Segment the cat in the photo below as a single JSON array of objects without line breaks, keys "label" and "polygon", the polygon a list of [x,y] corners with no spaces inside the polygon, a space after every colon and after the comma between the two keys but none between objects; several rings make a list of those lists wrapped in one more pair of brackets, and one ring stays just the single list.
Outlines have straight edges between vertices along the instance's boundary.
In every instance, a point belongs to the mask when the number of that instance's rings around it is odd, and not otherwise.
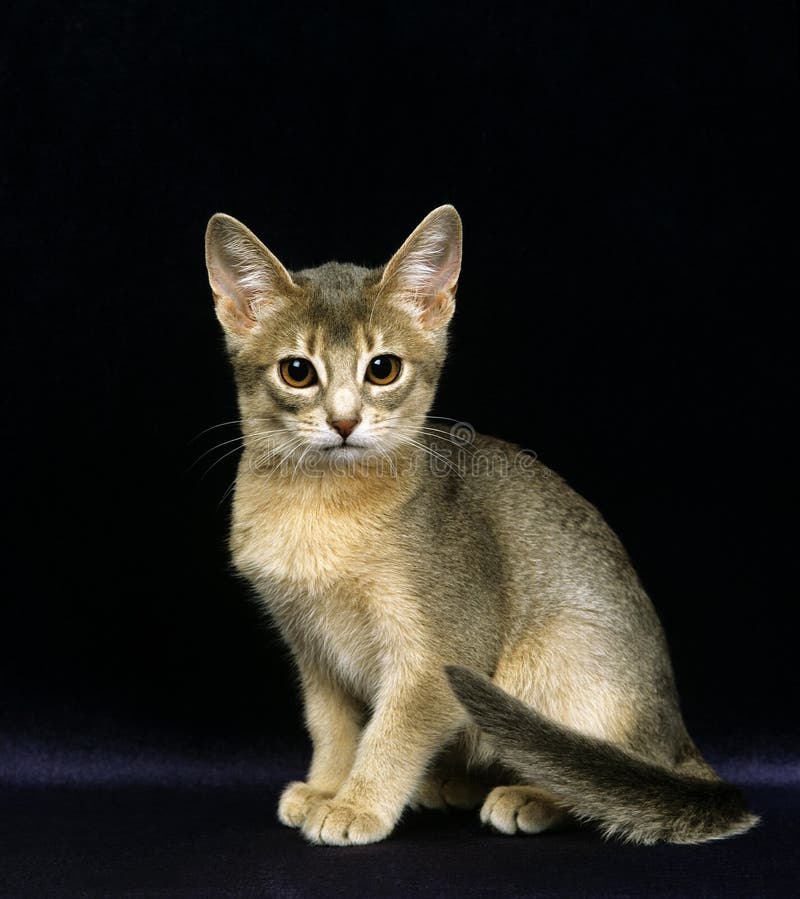
[{"label": "cat", "polygon": [[289,645],[298,669],[313,754],[306,781],[289,783],[279,799],[278,818],[316,844],[367,844],[388,837],[406,807],[481,807],[480,819],[502,833],[538,833],[582,818],[629,841],[697,843],[743,832],[758,822],[736,789],[722,782],[702,757],[684,727],[661,625],[618,539],[594,508],[537,460],[499,439],[455,432],[428,415],[443,364],[462,258],[462,225],[457,211],[447,204],[429,213],[385,266],[373,269],[333,262],[291,274],[253,233],[231,216],[214,214],[206,230],[206,267],[237,385],[243,445],[234,492],[230,546],[235,568],[252,586]]}]

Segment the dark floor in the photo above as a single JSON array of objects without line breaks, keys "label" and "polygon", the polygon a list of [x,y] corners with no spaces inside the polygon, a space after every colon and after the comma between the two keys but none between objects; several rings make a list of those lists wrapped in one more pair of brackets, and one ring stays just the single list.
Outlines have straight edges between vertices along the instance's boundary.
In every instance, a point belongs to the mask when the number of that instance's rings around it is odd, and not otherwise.
[{"label": "dark floor", "polygon": [[33,741],[6,743],[0,758],[4,782],[0,820],[0,894],[12,897],[240,896],[244,897],[517,896],[745,896],[800,896],[800,763],[783,751],[746,759],[710,755],[722,773],[742,785],[763,822],[753,833],[724,842],[696,847],[635,847],[606,842],[589,829],[534,837],[507,838],[482,829],[475,814],[409,813],[393,836],[382,844],[345,849],[310,846],[275,820],[276,799],[284,780],[301,775],[305,761],[302,749],[240,750],[224,757],[214,752],[74,746],[52,750]]}]

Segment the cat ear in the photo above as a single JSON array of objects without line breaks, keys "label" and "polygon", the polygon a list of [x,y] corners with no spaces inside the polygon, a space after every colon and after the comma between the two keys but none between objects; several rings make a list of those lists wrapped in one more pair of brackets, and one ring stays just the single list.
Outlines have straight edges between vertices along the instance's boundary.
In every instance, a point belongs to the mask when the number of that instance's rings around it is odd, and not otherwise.
[{"label": "cat ear", "polygon": [[462,229],[460,216],[452,205],[443,205],[433,210],[416,228],[386,266],[381,281],[381,290],[410,312],[423,328],[432,330],[447,325],[454,311],[457,283],[460,271],[462,248]]},{"label": "cat ear", "polygon": [[242,337],[257,324],[263,312],[280,299],[291,294],[297,288],[285,267],[248,228],[232,217],[219,213],[210,218],[206,232],[206,261],[209,280],[214,296],[217,316],[226,331]]}]

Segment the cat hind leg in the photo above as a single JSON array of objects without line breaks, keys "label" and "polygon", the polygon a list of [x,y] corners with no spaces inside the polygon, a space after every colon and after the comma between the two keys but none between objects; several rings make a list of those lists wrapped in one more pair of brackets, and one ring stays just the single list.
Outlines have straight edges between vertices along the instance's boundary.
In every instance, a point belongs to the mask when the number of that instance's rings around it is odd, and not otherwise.
[{"label": "cat hind leg", "polygon": [[416,795],[412,803],[412,807],[442,810],[451,808],[470,810],[478,807],[486,796],[488,788],[486,784],[465,774],[458,774],[434,769],[428,773],[418,787]]}]

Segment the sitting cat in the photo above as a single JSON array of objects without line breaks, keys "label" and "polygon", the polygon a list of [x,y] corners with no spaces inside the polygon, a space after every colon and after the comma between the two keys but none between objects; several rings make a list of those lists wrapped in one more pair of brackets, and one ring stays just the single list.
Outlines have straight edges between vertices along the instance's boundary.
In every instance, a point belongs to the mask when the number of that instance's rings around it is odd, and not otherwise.
[{"label": "sitting cat", "polygon": [[236,568],[252,584],[291,648],[299,673],[314,756],[305,782],[289,783],[280,799],[278,817],[316,843],[345,845],[375,842],[389,835],[407,805],[482,807],[481,819],[504,833],[540,832],[574,815],[633,841],[699,842],[742,832],[756,823],[736,790],[721,782],[701,757],[684,727],[660,623],[619,541],[596,510],[543,465],[503,442],[480,435],[466,441],[427,418],[445,356],[461,260],[461,221],[453,206],[441,206],[426,217],[385,267],[373,270],[334,262],[291,274],[247,228],[227,215],[213,215],[207,230],[206,254],[209,278],[236,378],[244,447],[236,483],[230,544]]}]

